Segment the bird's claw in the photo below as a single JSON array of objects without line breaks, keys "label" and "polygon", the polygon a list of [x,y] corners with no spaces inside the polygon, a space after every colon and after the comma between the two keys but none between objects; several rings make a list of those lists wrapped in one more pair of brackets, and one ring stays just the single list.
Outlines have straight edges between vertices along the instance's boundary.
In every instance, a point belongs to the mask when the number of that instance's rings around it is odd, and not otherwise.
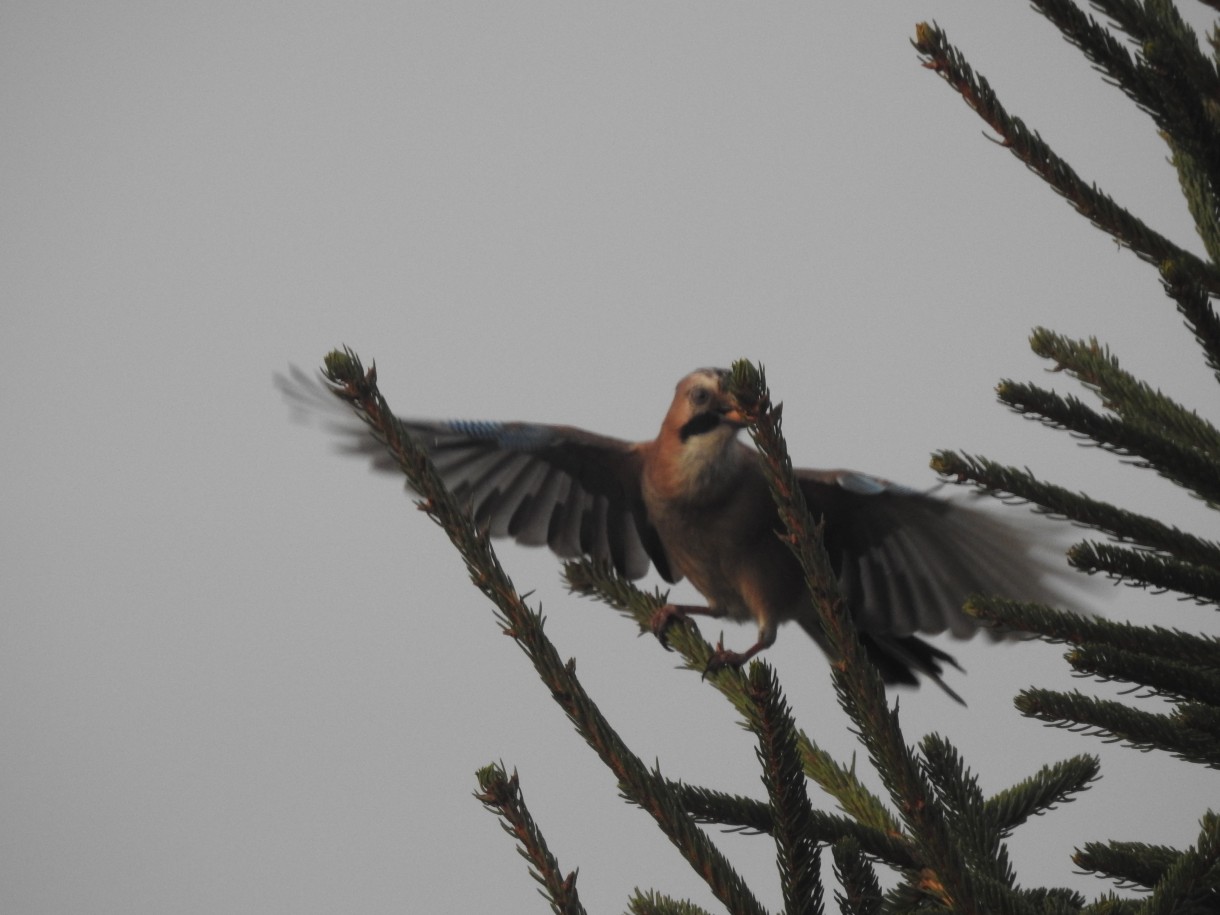
[{"label": "bird's claw", "polygon": [[709,657],[702,675],[702,679],[706,679],[710,675],[729,668],[737,670],[751,657],[751,653],[746,653],[725,649],[722,638]]},{"label": "bird's claw", "polygon": [[650,622],[650,628],[652,632],[667,651],[673,651],[668,641],[668,631],[675,623],[686,621],[687,615],[677,606],[673,604],[666,604],[655,612]]}]

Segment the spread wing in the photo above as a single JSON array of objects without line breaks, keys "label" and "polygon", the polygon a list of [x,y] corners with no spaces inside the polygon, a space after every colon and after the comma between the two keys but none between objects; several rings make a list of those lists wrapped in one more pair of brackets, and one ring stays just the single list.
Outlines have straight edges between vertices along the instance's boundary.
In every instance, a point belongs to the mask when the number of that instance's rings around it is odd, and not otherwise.
[{"label": "spread wing", "polygon": [[802,488],[812,510],[826,518],[825,542],[845,597],[863,631],[880,636],[906,637],[917,633],[938,633],[948,629],[957,637],[969,637],[979,628],[977,622],[960,611],[965,599],[972,593],[1001,594],[1015,599],[1054,602],[1062,596],[1043,579],[1055,574],[1047,547],[1039,545],[1036,532],[970,505],[968,500],[947,500],[852,471],[799,471]]},{"label": "spread wing", "polygon": [[[545,545],[562,558],[584,555],[609,564],[631,580],[646,575],[651,561],[666,580],[676,581],[656,532],[647,518],[641,491],[641,455],[634,444],[567,426],[516,422],[424,421],[399,419],[414,442],[426,450],[447,489],[460,501],[467,503],[478,524],[485,526],[493,537],[510,537],[523,545]],[[340,439],[340,451],[368,457],[376,469],[401,474],[401,469],[364,424],[318,380],[292,366],[289,376],[276,375],[276,384],[297,412],[317,420]]]}]

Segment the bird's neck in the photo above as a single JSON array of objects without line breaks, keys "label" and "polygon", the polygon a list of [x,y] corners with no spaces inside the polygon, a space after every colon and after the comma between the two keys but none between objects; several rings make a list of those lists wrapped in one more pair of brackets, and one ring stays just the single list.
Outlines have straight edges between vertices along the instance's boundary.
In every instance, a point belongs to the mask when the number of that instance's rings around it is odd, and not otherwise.
[{"label": "bird's neck", "polygon": [[748,452],[737,439],[736,430],[725,427],[710,432],[689,437],[683,442],[675,432],[658,443],[660,459],[652,462],[649,486],[656,494],[667,500],[676,500],[695,504],[715,502],[723,498],[735,485],[749,457]]}]

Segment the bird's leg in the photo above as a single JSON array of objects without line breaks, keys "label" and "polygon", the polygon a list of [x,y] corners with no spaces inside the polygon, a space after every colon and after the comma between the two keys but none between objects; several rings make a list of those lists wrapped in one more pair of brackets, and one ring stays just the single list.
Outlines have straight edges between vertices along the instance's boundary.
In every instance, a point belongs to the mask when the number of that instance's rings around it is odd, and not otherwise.
[{"label": "bird's leg", "polygon": [[699,615],[719,618],[725,616],[725,611],[711,607],[695,605],[683,605],[667,603],[655,612],[651,620],[650,626],[651,630],[666,650],[672,650],[668,644],[668,630],[675,622],[682,621],[693,615]]},{"label": "bird's leg", "polygon": [[759,627],[759,634],[756,643],[744,652],[739,652],[727,649],[723,645],[722,635],[704,670],[704,677],[719,670],[730,667],[735,669],[739,668],[758,653],[774,644],[778,630],[774,623],[765,623]]}]

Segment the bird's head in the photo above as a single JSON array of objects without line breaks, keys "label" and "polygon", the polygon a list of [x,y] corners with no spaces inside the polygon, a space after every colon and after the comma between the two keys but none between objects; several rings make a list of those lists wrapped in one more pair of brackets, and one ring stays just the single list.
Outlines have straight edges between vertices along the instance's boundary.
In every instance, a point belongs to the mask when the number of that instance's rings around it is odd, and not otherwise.
[{"label": "bird's head", "polygon": [[735,439],[746,421],[740,406],[728,391],[730,373],[723,369],[699,369],[684,377],[678,384],[653,452],[655,459],[649,472],[654,484],[676,498],[695,499],[715,497],[734,477],[744,452]]},{"label": "bird's head", "polygon": [[740,407],[727,391],[730,374],[727,369],[705,368],[692,372],[678,382],[674,398],[665,420],[663,432],[685,444],[695,439],[707,439],[694,443],[701,447],[713,442],[722,443],[732,440],[745,423]]}]

